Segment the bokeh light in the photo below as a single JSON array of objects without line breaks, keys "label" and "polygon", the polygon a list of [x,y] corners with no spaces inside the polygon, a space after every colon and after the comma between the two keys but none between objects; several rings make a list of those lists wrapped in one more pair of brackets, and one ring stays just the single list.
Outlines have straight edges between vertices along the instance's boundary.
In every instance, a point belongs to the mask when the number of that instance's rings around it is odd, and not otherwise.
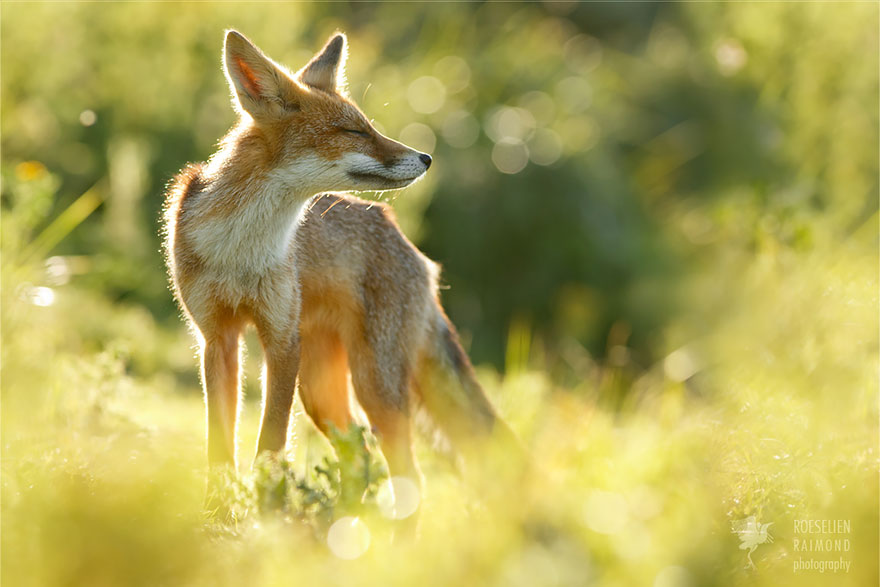
[{"label": "bokeh light", "polygon": [[492,149],[492,160],[498,170],[506,174],[516,174],[523,170],[527,164],[529,159],[529,154],[527,146],[518,138],[505,137],[499,140]]},{"label": "bokeh light", "polygon": [[417,122],[412,122],[401,130],[398,138],[403,143],[425,153],[433,153],[436,146],[436,136],[432,128],[424,124]]},{"label": "bokeh light", "polygon": [[602,60],[602,46],[598,39],[589,35],[583,34],[579,34],[570,38],[565,44],[563,49],[566,63],[571,70],[580,74],[587,74],[595,70],[600,64]]},{"label": "bokeh light", "polygon": [[421,497],[418,485],[409,478],[400,476],[392,476],[380,485],[376,499],[381,514],[388,519],[399,520],[405,519],[413,515],[419,508]]},{"label": "bokeh light", "polygon": [[470,84],[471,74],[470,68],[465,60],[457,56],[451,55],[444,57],[437,61],[433,68],[433,71],[437,78],[444,84],[446,92],[450,94],[455,94],[465,89]]},{"label": "bokeh light", "polygon": [[468,112],[463,110],[457,110],[449,114],[444,120],[441,133],[444,139],[448,144],[456,148],[463,149],[469,147],[475,143],[479,136],[480,130],[480,125],[476,118]]},{"label": "bokeh light", "polygon": [[346,516],[336,521],[330,528],[327,535],[327,544],[334,555],[340,559],[349,560],[357,559],[367,551],[370,545],[371,537],[368,527],[359,517]]},{"label": "bokeh light", "polygon": [[684,381],[694,375],[698,369],[698,365],[692,351],[687,348],[681,348],[674,351],[664,359],[663,365],[665,374],[670,380],[679,382]]},{"label": "bokeh light", "polygon": [[51,306],[55,301],[55,294],[54,290],[48,287],[40,286],[33,286],[29,284],[24,284],[21,289],[23,297],[29,301],[32,305],[44,307]]},{"label": "bokeh light", "polygon": [[600,490],[593,490],[589,495],[583,509],[583,515],[586,523],[593,531],[603,534],[617,534],[627,525],[629,518],[629,510],[627,502],[624,496],[618,493]]},{"label": "bokeh light", "polygon": [[423,76],[410,83],[407,90],[407,99],[412,109],[416,112],[426,114],[430,114],[436,112],[444,105],[446,98],[446,88],[440,80],[432,76]]},{"label": "bokeh light", "polygon": [[89,109],[86,109],[81,112],[79,116],[79,120],[82,125],[87,127],[94,125],[97,119],[95,112]]},{"label": "bokeh light", "polygon": [[522,142],[530,138],[534,132],[536,125],[534,117],[528,109],[504,106],[493,110],[487,117],[485,127],[486,134],[496,143],[505,139],[515,139]]},{"label": "bokeh light", "polygon": [[528,141],[529,157],[533,163],[544,166],[551,165],[558,161],[563,151],[562,141],[560,136],[554,130],[541,128],[537,130],[532,138]]},{"label": "bokeh light", "polygon": [[721,73],[726,76],[730,76],[736,73],[746,65],[748,57],[746,52],[742,45],[735,39],[730,38],[723,41],[718,44],[715,51],[715,56]]}]

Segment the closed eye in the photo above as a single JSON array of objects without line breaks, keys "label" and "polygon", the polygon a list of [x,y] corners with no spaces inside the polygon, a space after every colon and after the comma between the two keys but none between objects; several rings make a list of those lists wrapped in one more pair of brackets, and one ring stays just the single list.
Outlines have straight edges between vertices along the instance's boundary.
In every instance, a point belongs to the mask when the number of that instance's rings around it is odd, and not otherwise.
[{"label": "closed eye", "polygon": [[370,134],[364,131],[355,129],[342,129],[343,131],[344,132],[359,136],[366,138],[370,138]]}]

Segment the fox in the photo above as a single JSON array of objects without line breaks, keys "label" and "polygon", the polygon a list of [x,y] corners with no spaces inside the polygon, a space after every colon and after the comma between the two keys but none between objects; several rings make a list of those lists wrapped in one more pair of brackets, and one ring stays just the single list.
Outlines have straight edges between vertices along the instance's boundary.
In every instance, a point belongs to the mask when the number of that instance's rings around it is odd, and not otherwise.
[{"label": "fox", "polygon": [[352,196],[352,192],[396,190],[418,181],[432,165],[432,157],[382,135],[348,95],[344,78],[349,46],[345,34],[337,31],[308,63],[295,73],[276,63],[236,29],[225,32],[222,64],[238,120],[206,162],[187,165],[170,183],[165,195],[164,250],[173,293],[198,342],[201,379],[206,405],[208,467],[228,465],[237,470],[237,431],[240,407],[241,349],[244,329],[255,326],[264,361],[262,412],[256,454],[281,452],[285,447],[294,392],[319,432],[345,431],[354,422],[349,399],[349,382],[393,476],[407,478],[422,488],[422,476],[413,452],[414,414],[422,408],[453,445],[509,432],[482,389],[454,328],[438,297],[440,266],[421,253],[402,232],[389,205]]}]

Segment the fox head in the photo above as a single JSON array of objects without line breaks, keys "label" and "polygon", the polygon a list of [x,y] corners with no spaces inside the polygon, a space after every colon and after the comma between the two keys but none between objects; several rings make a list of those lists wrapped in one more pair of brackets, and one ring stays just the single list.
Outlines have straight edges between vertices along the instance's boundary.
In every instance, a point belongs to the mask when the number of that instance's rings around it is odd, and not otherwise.
[{"label": "fox head", "polygon": [[233,103],[249,130],[248,142],[255,141],[276,177],[286,177],[300,189],[312,193],[334,190],[350,191],[395,189],[405,187],[422,176],[431,164],[431,157],[384,136],[376,130],[344,91],[344,69],[347,53],[345,34],[339,33],[332,36],[321,51],[296,73],[290,72],[267,57],[263,52],[237,31],[231,30],[226,33],[224,49],[224,67],[233,98]]}]

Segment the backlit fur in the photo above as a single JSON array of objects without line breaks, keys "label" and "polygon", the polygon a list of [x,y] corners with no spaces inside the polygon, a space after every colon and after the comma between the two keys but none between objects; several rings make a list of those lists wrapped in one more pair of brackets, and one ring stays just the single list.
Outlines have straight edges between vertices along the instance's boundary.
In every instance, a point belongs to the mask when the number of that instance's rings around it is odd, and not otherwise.
[{"label": "backlit fur", "polygon": [[350,422],[348,382],[350,374],[356,396],[378,437],[393,474],[421,479],[411,448],[411,416],[416,402],[424,404],[453,439],[490,431],[497,418],[478,385],[453,328],[440,306],[437,293],[438,268],[402,235],[388,206],[335,194],[315,195],[330,190],[378,190],[400,188],[420,178],[428,168],[430,158],[377,132],[357,107],[341,91],[346,38],[338,34],[295,76],[271,61],[240,34],[229,31],[224,50],[224,64],[240,119],[208,163],[187,166],[175,179],[167,193],[165,220],[167,261],[176,298],[199,339],[207,410],[209,462],[235,464],[239,385],[239,344],[244,327],[255,325],[267,360],[259,451],[283,449],[297,375],[303,404],[318,428],[325,432],[331,424],[343,430]]}]

